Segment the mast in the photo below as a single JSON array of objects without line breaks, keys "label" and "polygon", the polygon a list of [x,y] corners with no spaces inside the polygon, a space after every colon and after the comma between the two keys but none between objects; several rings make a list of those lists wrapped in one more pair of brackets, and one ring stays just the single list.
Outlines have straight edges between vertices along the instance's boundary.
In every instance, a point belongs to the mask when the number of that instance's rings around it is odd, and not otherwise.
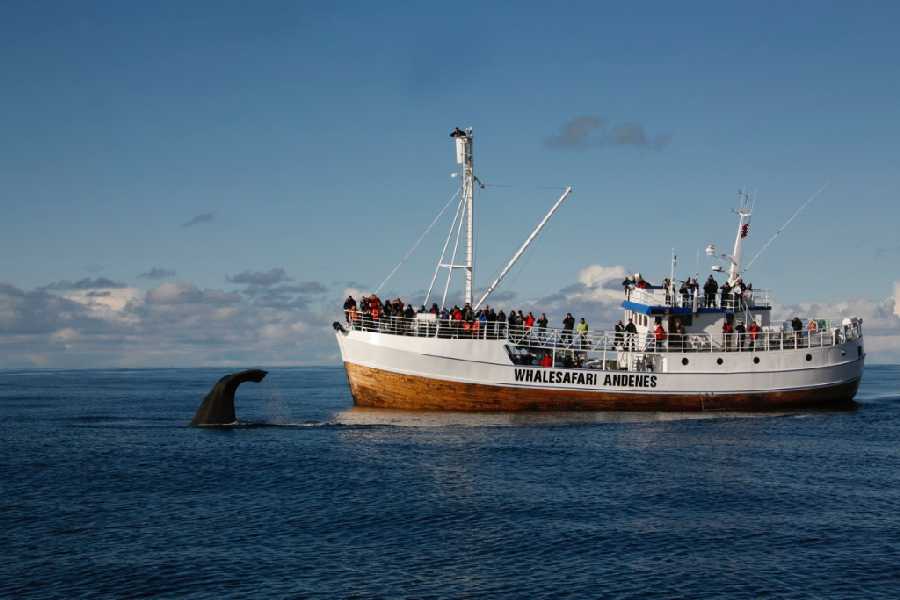
[{"label": "mast", "polygon": [[456,128],[451,134],[456,144],[457,163],[460,169],[460,195],[465,206],[466,222],[465,302],[471,305],[473,298],[474,252],[474,177],[473,156],[473,130],[471,127],[464,130]]},{"label": "mast", "polygon": [[739,222],[731,258],[731,264],[728,282],[731,286],[740,278],[741,274],[742,247],[744,238],[748,237],[750,220],[752,214],[753,204],[750,194],[743,191],[738,191],[739,203],[739,208],[735,211],[739,216]]}]

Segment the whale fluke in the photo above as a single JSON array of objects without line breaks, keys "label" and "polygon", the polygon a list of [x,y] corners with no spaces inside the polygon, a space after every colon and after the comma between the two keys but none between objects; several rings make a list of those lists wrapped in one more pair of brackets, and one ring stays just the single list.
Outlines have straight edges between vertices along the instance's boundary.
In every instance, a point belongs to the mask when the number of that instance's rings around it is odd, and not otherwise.
[{"label": "whale fluke", "polygon": [[236,417],[234,403],[234,395],[238,387],[244,382],[251,381],[259,383],[266,377],[267,371],[256,369],[250,369],[243,371],[223,376],[212,388],[203,401],[191,422],[191,426],[218,425],[227,425],[236,422]]}]

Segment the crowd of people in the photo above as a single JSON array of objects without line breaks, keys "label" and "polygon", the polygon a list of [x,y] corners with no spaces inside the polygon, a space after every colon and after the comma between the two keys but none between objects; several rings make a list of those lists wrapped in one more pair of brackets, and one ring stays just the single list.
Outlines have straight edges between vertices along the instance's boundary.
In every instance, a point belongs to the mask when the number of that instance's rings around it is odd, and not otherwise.
[{"label": "crowd of people", "polygon": [[[660,286],[649,283],[638,273],[633,276],[626,276],[622,283],[627,300],[631,300],[634,289],[665,290],[665,304],[675,306],[680,296],[680,306],[692,306],[696,297],[699,306],[705,308],[715,308],[719,307],[727,309],[742,310],[753,305],[753,288],[752,283],[745,284],[739,277],[733,285],[726,281],[720,286],[716,279],[710,274],[702,287],[702,297],[700,292],[701,288],[697,279],[691,276],[680,282],[680,286],[676,289],[675,283],[669,278],[665,278]],[[717,296],[719,300],[717,305]]]},{"label": "crowd of people", "polygon": [[[457,306],[440,308],[434,302],[429,309],[422,305],[417,309],[400,298],[382,301],[376,294],[362,297],[358,303],[351,295],[346,299],[343,306],[346,323],[364,329],[384,330],[394,333],[413,335],[436,335],[440,337],[479,337],[491,339],[507,337],[543,341],[548,333],[549,321],[544,312],[537,316],[531,311],[526,313],[521,310],[512,310],[507,314],[503,309],[497,310],[488,305],[475,311],[468,302],[461,307]],[[563,343],[570,344],[578,337],[581,344],[586,344],[590,326],[583,316],[577,323],[571,313],[567,313],[562,322],[561,339]],[[422,314],[434,315],[421,321],[414,327],[412,321]]]},{"label": "crowd of people", "polygon": [[[509,339],[520,346],[534,348],[550,344],[585,353],[599,343],[591,337],[589,324],[583,316],[577,321],[571,313],[566,313],[559,330],[550,330],[547,315],[542,311],[538,317],[532,312],[496,310],[490,306],[474,310],[470,304],[441,308],[434,302],[429,309],[422,305],[417,309],[399,298],[382,300],[375,294],[363,296],[359,302],[349,295],[343,306],[346,321],[354,328],[405,335],[452,338]],[[681,318],[674,317],[667,328],[663,326],[662,318],[656,317],[652,327],[646,329],[646,339],[638,340],[638,329],[632,319],[621,320],[615,325],[613,338],[605,342],[610,350],[641,351],[688,351],[693,349]],[[727,314],[722,327],[722,347],[727,351],[753,350],[762,347],[762,328],[754,319],[747,324]],[[723,304],[732,293],[748,299],[747,292],[752,293],[752,285],[744,286],[740,281],[731,287],[726,283],[720,287],[711,275],[703,288],[705,306],[716,307],[715,296],[721,290]],[[802,341],[804,331],[810,338],[817,330],[817,322],[811,319],[806,326],[795,316],[791,323],[796,339]],[[699,289],[696,280],[687,279],[678,292],[690,298]],[[628,279],[622,284],[640,289],[653,288],[637,274],[635,279]],[[667,278],[666,284],[674,291]]]}]

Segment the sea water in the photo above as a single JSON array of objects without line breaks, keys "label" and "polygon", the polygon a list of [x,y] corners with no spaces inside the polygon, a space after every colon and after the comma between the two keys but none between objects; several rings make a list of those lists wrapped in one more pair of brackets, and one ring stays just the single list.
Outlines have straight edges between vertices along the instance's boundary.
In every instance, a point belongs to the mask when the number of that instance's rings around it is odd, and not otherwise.
[{"label": "sea water", "polygon": [[0,371],[0,597],[106,597],[491,598],[900,597],[900,366],[867,367],[855,411],[701,415],[600,413],[470,415],[354,409],[342,369],[273,369],[264,383],[241,386],[236,408],[243,427],[194,429],[187,425],[207,390],[227,369],[47,371]]}]

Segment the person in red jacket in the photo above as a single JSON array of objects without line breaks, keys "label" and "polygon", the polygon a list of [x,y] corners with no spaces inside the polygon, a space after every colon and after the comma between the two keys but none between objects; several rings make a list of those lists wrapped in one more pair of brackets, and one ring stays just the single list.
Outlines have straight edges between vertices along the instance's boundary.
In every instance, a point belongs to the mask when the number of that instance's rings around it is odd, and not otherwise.
[{"label": "person in red jacket", "polygon": [[544,368],[548,368],[552,367],[552,358],[549,352],[543,355],[540,361],[540,366]]},{"label": "person in red jacket", "polygon": [[733,338],[734,330],[733,326],[730,321],[726,320],[724,324],[722,329],[723,335],[723,340],[725,351],[728,351],[731,344],[731,339]]},{"label": "person in red jacket", "polygon": [[530,311],[524,319],[524,323],[526,334],[530,334],[535,323],[535,318]]},{"label": "person in red jacket", "polygon": [[657,323],[654,330],[654,334],[656,345],[657,350],[662,350],[665,341],[667,337],[666,332],[661,323]]},{"label": "person in red jacket", "polygon": [[755,321],[751,321],[751,322],[748,328],[749,338],[749,347],[751,350],[755,348],[755,344],[761,330],[760,326]]}]

